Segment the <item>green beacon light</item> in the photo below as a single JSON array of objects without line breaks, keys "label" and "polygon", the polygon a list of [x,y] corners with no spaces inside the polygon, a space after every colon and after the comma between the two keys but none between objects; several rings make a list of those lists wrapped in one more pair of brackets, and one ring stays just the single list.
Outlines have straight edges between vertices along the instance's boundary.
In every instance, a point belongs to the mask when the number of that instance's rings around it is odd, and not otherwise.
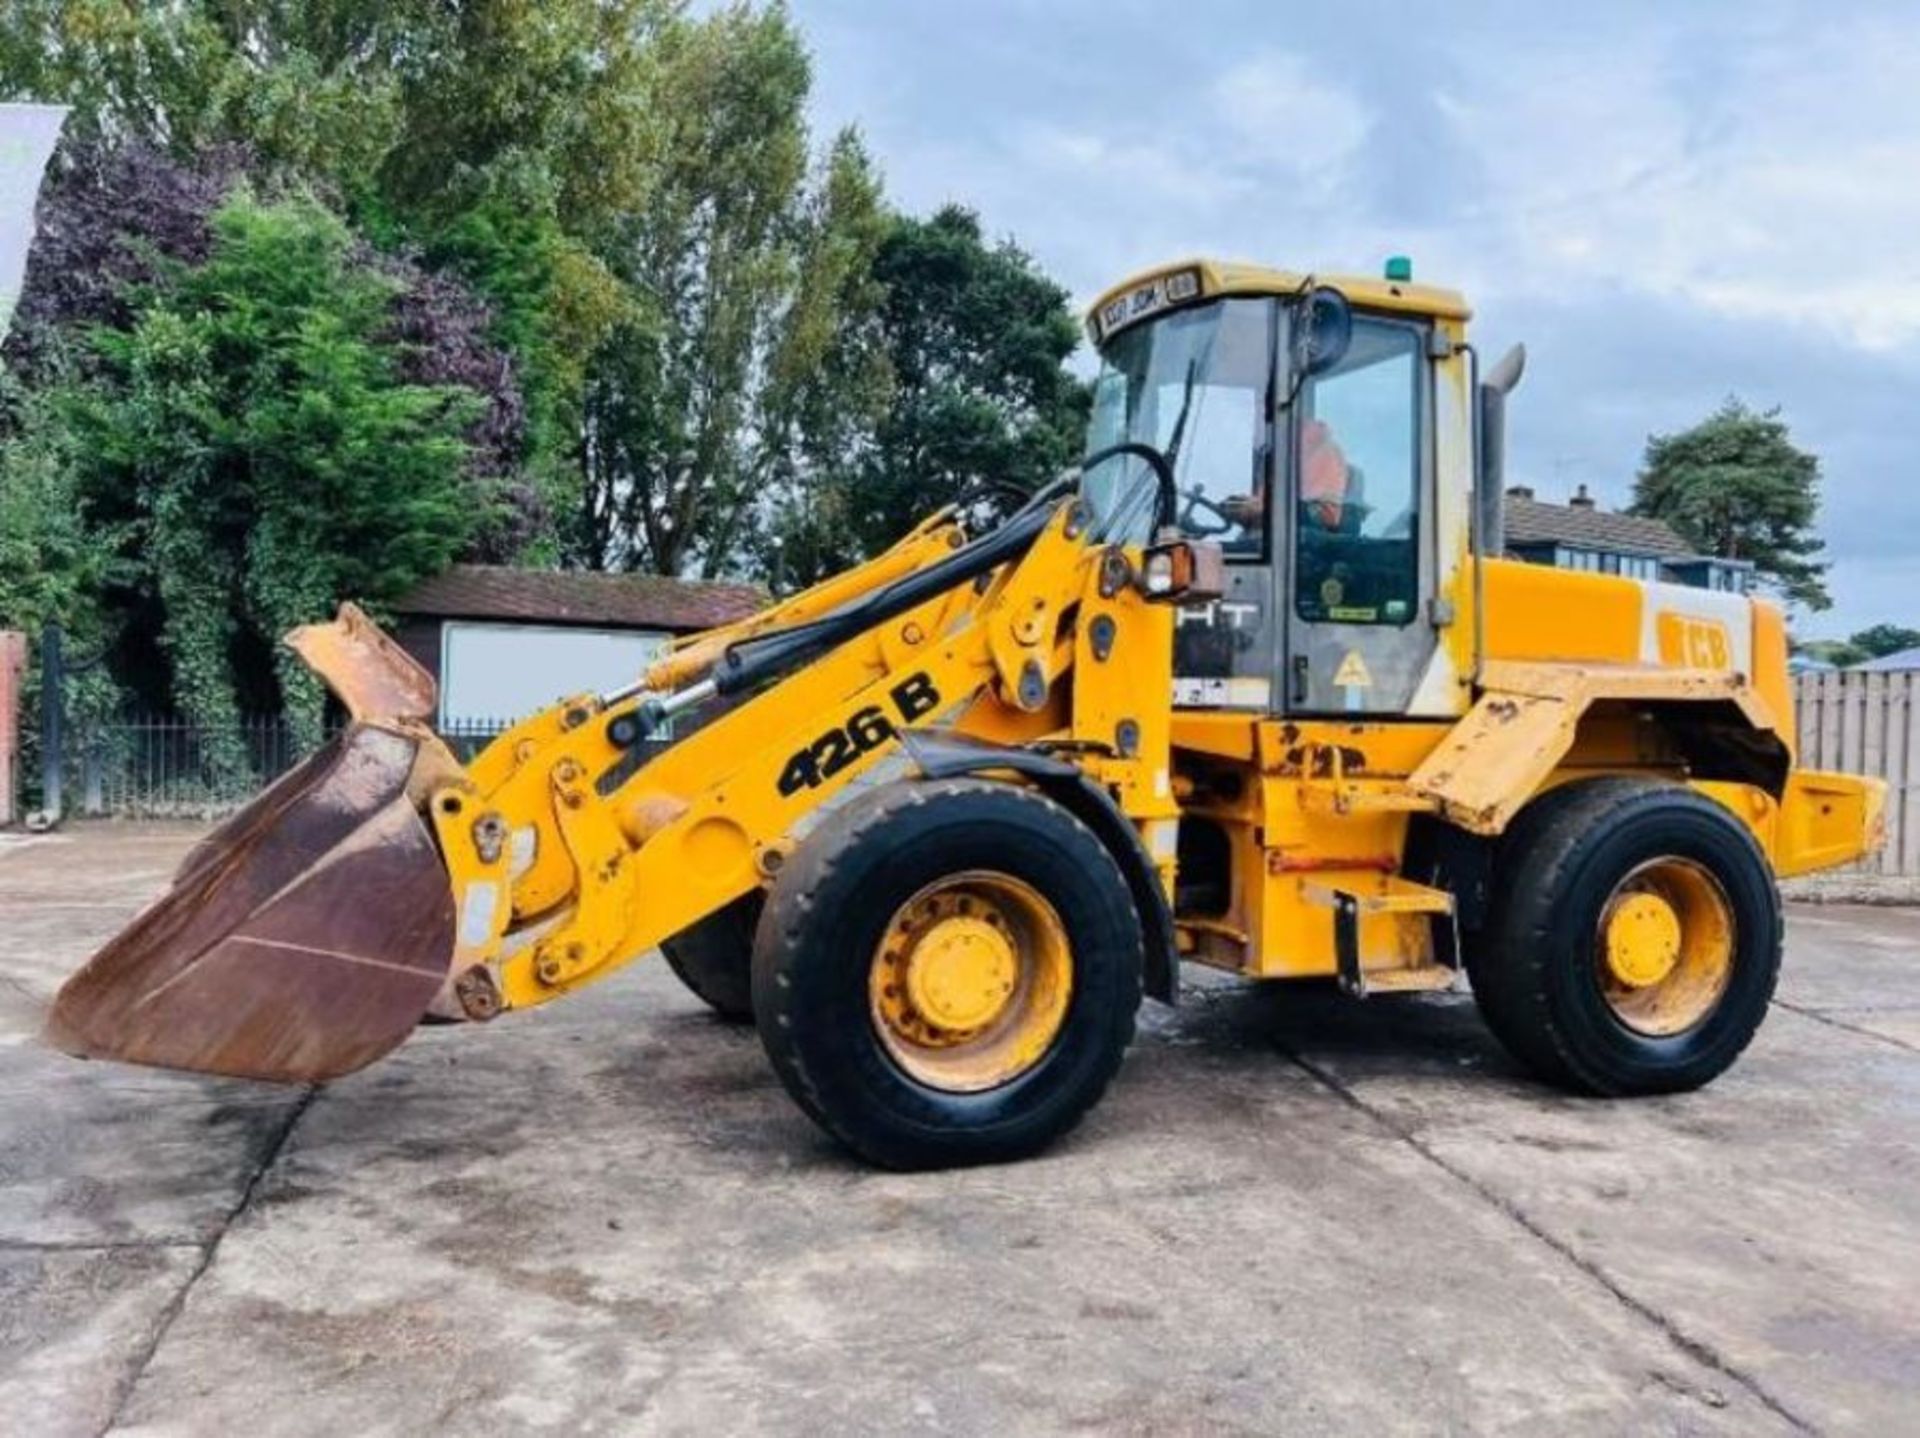
[{"label": "green beacon light", "polygon": [[1411,258],[1404,255],[1394,255],[1386,260],[1384,272],[1385,279],[1390,282],[1411,283],[1413,276],[1413,270]]}]

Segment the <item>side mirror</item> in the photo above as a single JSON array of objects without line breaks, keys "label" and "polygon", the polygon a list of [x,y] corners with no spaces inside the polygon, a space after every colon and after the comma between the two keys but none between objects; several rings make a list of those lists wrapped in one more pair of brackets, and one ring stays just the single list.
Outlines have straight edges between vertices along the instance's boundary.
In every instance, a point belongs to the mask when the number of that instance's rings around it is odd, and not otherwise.
[{"label": "side mirror", "polygon": [[1295,369],[1300,374],[1315,375],[1335,367],[1346,354],[1352,341],[1353,319],[1350,305],[1344,294],[1333,288],[1322,286],[1311,290],[1297,308],[1295,323]]}]

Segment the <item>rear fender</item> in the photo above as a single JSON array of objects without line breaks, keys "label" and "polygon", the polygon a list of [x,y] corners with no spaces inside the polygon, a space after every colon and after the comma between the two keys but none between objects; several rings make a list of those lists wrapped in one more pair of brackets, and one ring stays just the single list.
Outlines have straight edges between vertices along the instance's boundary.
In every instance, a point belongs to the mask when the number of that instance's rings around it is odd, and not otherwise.
[{"label": "rear fender", "polygon": [[[1622,701],[1675,716],[1735,714],[1737,727],[1703,749],[1701,758],[1739,759],[1736,771],[1714,777],[1742,778],[1778,793],[1789,767],[1791,753],[1780,720],[1744,676],[1736,672],[1619,664],[1488,661],[1476,704],[1407,778],[1407,790],[1430,803],[1442,817],[1476,835],[1496,836],[1542,788],[1573,747],[1584,715],[1599,701]],[[1682,718],[1677,725],[1683,739],[1690,726]]]}]

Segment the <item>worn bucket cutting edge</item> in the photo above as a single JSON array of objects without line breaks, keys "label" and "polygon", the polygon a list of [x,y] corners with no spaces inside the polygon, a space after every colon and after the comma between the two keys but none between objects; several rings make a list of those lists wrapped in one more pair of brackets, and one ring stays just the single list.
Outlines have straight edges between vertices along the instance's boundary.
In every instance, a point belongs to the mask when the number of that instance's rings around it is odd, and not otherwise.
[{"label": "worn bucket cutting edge", "polygon": [[[414,717],[433,708],[433,681],[350,606],[336,623],[295,632],[292,642],[356,715],[346,732],[265,791],[191,852],[169,890],[65,983],[47,1020],[48,1039],[74,1054],[213,1073],[289,1082],[316,1082],[353,1072],[406,1039],[448,977],[454,947],[455,911],[449,878],[420,807],[427,786],[458,770],[454,759]],[[365,709],[392,704],[404,713],[372,719]]]}]

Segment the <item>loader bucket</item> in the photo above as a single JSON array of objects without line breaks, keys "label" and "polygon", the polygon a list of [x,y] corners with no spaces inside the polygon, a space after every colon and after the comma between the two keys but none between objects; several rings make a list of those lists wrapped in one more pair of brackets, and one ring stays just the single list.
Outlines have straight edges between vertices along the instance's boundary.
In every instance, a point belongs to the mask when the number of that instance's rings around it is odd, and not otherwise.
[{"label": "loader bucket", "polygon": [[447,977],[454,946],[454,902],[447,873],[420,808],[429,784],[459,771],[453,758],[412,713],[370,720],[360,705],[397,702],[402,708],[432,707],[432,681],[354,610],[333,623],[296,632],[291,641],[356,715],[343,734],[252,801],[188,855],[170,889],[65,983],[48,1018],[49,1040],[74,1054],[290,1083],[325,1080],[356,1070],[392,1049],[410,1033]]}]

